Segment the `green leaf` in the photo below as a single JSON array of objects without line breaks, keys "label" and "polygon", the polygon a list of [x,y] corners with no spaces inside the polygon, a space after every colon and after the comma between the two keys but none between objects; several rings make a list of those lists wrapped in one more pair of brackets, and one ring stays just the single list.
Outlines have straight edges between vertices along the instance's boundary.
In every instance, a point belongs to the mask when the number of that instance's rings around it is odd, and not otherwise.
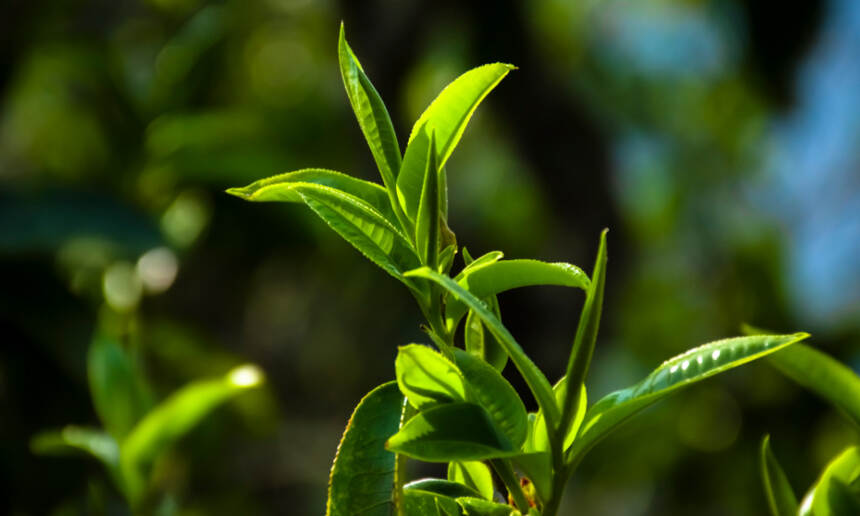
[{"label": "green leaf", "polygon": [[417,216],[415,240],[419,256],[424,264],[432,268],[436,269],[438,262],[440,224],[439,200],[439,176],[436,164],[435,149],[435,136],[431,135],[423,184]]},{"label": "green leaf", "polygon": [[153,405],[153,396],[136,360],[129,355],[119,342],[104,335],[97,335],[91,343],[87,356],[87,370],[90,389],[96,411],[105,428],[116,440],[121,441],[134,426]]},{"label": "green leaf", "polygon": [[341,23],[338,46],[338,54],[341,73],[344,85],[355,115],[375,160],[388,193],[391,206],[397,206],[396,189],[396,178],[401,166],[401,154],[395,131],[388,112],[380,96],[364,72],[362,67],[347,43],[343,24]]},{"label": "green leaf", "polygon": [[115,470],[119,462],[119,449],[116,441],[107,433],[99,429],[69,425],[60,430],[55,430],[39,433],[31,439],[30,446],[34,453],[42,455],[63,455],[82,451],[101,461],[111,471]]},{"label": "green leaf", "polygon": [[511,506],[481,499],[479,498],[459,497],[456,500],[463,509],[465,516],[511,516],[515,514],[519,515],[521,513],[515,511]]},{"label": "green leaf", "polygon": [[385,440],[397,431],[400,421],[403,398],[395,382],[388,382],[374,389],[361,400],[355,409],[343,434],[330,474],[326,516],[340,516],[361,514],[369,516],[388,516],[392,510],[396,455],[386,450],[384,446]]},{"label": "green leaf", "polygon": [[480,494],[474,489],[461,483],[447,480],[431,478],[427,478],[410,482],[404,486],[404,490],[419,490],[427,492],[439,494],[453,498],[462,497],[480,497]]},{"label": "green leaf", "polygon": [[[497,261],[489,261],[493,258],[492,254],[484,263],[475,262],[458,276],[457,282],[476,297],[482,299],[516,288],[529,286],[550,285],[588,289],[589,281],[587,275],[576,266],[565,263],[549,263],[536,260],[524,259]],[[449,329],[453,329],[467,310],[464,304],[456,300],[451,300],[446,308],[446,322]]]},{"label": "green leaf", "polygon": [[533,484],[538,496],[543,502],[547,502],[551,498],[552,492],[553,477],[552,458],[548,451],[536,451],[522,454],[515,456],[512,460]]},{"label": "green leaf", "polygon": [[120,469],[132,504],[137,503],[145,492],[148,469],[152,462],[172,444],[189,431],[200,421],[220,405],[251,388],[259,386],[263,381],[263,373],[254,365],[243,365],[232,370],[221,378],[193,382],[174,393],[151,411],[138,423],[121,444]]},{"label": "green leaf", "polygon": [[416,489],[412,489],[404,492],[404,516],[460,516],[460,507],[454,499],[446,496]]},{"label": "green leaf", "polygon": [[437,406],[421,412],[404,424],[400,431],[389,439],[386,445],[389,450],[417,459],[429,462],[443,462],[480,460],[510,456],[516,454],[516,450],[501,431],[496,428],[491,418],[483,408],[477,404],[461,402]]},{"label": "green leaf", "polygon": [[449,462],[447,473],[447,477],[449,481],[460,483],[474,490],[479,493],[481,497],[487,500],[492,500],[494,495],[494,487],[492,475],[489,467],[482,462],[477,461]]},{"label": "green leaf", "polygon": [[798,504],[796,496],[789,483],[785,473],[771,450],[769,442],[770,437],[766,435],[762,441],[760,455],[762,479],[769,509],[772,516],[796,516],[798,509]]},{"label": "green leaf", "polygon": [[453,263],[454,258],[457,252],[456,245],[449,245],[440,252],[439,259],[439,263],[437,269],[441,274],[448,274]]},{"label": "green leaf", "polygon": [[849,368],[828,355],[807,345],[799,344],[783,350],[768,357],[768,361],[781,372],[799,384],[817,394],[838,408],[847,419],[860,429],[860,377]]},{"label": "green leaf", "polygon": [[598,442],[619,425],[642,410],[676,390],[783,349],[808,337],[805,332],[790,335],[752,336],[731,338],[712,342],[690,350],[665,362],[642,381],[630,387],[607,395],[588,410],[578,436],[568,454],[570,461],[578,460]]},{"label": "green leaf", "polygon": [[352,196],[368,204],[381,214],[391,224],[397,226],[397,219],[393,211],[386,190],[377,184],[359,179],[336,171],[316,168],[309,168],[282,174],[259,180],[245,187],[228,189],[227,193],[248,201],[261,202],[280,202],[303,203],[304,199],[296,190],[297,186],[312,184],[328,187]]},{"label": "green leaf", "polygon": [[[587,407],[587,396],[585,384],[580,386],[580,395],[577,399],[577,406],[575,407],[573,420],[571,425],[564,440],[563,449],[566,450],[571,446],[585,416]],[[540,410],[536,415],[533,428],[533,448],[525,451],[550,451],[549,440],[543,415]],[[566,377],[563,377],[553,388],[556,399],[560,406],[565,395],[566,381]]]},{"label": "green leaf", "polygon": [[846,449],[829,463],[817,481],[808,492],[802,501],[798,514],[802,516],[847,516],[856,515],[860,509],[860,448],[853,446]]},{"label": "green leaf", "polygon": [[506,64],[494,63],[476,68],[465,73],[446,87],[418,119],[413,127],[397,180],[398,197],[408,218],[415,221],[426,167],[425,163],[430,142],[430,134],[434,132],[437,144],[437,168],[442,169],[459,141],[473,113],[483,99],[514,67]]},{"label": "green leaf", "polygon": [[463,247],[463,254],[465,265],[464,269],[453,279],[458,282],[464,275],[469,273],[472,270],[491,263],[494,263],[503,258],[504,255],[502,251],[491,251],[483,255],[476,259],[472,258],[466,247]]},{"label": "green leaf", "polygon": [[401,391],[413,406],[420,409],[427,408],[443,403],[466,401],[466,392],[465,381],[459,369],[454,364],[437,352],[425,346],[416,344],[399,347],[395,363],[395,371],[398,385]]},{"label": "green leaf", "polygon": [[[485,334],[484,329],[484,325],[479,316],[473,311],[469,309],[464,330],[465,349],[470,353],[480,358],[492,366],[498,371],[502,371],[507,363],[507,354],[501,346],[492,335]],[[494,296],[491,299],[491,304],[497,305],[497,301]],[[498,312],[494,310],[496,316],[498,317]]]},{"label": "green leaf", "polygon": [[554,426],[558,420],[559,414],[552,392],[551,386],[543,374],[525,353],[509,332],[481,301],[447,276],[443,276],[428,268],[424,267],[403,274],[408,277],[421,277],[433,281],[442,286],[451,294],[465,303],[467,307],[475,311],[498,341],[503,346],[531,390],[540,407]]},{"label": "green leaf", "polygon": [[458,349],[454,349],[454,355],[456,363],[466,380],[470,397],[485,409],[492,419],[495,425],[507,438],[514,448],[519,449],[525,441],[528,431],[528,419],[525,407],[517,392],[510,384],[495,368],[468,352]]},{"label": "green leaf", "polygon": [[560,434],[567,435],[573,420],[581,391],[580,387],[584,384],[593,354],[600,322],[605,285],[607,258],[606,237],[608,230],[604,229],[601,234],[599,248],[585,302],[582,310],[573,345],[568,362],[565,376],[570,388],[565,390],[561,413]]}]

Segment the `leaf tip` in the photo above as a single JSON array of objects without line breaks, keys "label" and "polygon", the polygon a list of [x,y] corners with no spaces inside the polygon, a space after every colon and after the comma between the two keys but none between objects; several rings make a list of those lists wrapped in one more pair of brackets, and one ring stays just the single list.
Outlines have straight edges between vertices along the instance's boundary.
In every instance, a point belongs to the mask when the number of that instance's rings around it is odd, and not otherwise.
[{"label": "leaf tip", "polygon": [[251,196],[246,192],[246,187],[233,187],[226,190],[225,189],[225,193],[238,197],[245,200],[249,200]]}]

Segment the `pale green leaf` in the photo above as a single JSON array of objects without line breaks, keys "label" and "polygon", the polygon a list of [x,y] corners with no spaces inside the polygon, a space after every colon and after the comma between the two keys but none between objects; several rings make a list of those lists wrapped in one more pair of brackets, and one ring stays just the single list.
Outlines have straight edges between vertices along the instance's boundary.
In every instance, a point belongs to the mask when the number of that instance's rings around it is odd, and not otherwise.
[{"label": "pale green leaf", "polygon": [[568,453],[569,461],[578,460],[598,442],[619,425],[642,410],[676,390],[783,349],[808,337],[805,332],[791,335],[752,336],[726,339],[712,342],[690,350],[665,362],[642,381],[628,388],[611,393],[599,401],[588,410],[578,436]]},{"label": "pale green leaf", "polygon": [[437,352],[425,346],[415,344],[399,347],[395,363],[395,371],[398,385],[401,391],[413,406],[420,409],[440,404],[466,400],[466,389],[464,379],[459,369],[454,364]]},{"label": "pale green leaf", "polygon": [[487,500],[492,500],[494,495],[494,486],[492,474],[489,467],[481,461],[466,461],[462,462],[450,462],[448,466],[447,475],[448,481],[457,482],[469,487],[479,493],[481,497]]},{"label": "pale green leaf", "polygon": [[860,509],[860,448],[853,446],[846,449],[829,463],[817,481],[807,493],[802,502],[798,512],[799,516],[852,516],[857,514]]},{"label": "pale green leaf", "polygon": [[[577,399],[577,406],[575,407],[573,421],[565,437],[562,449],[566,450],[571,446],[585,416],[587,407],[587,396],[585,384],[580,386],[580,395]],[[533,431],[533,440],[531,449],[528,448],[524,451],[549,451],[550,449],[546,426],[542,412],[538,411],[534,422]],[[556,399],[560,406],[565,394],[566,382],[566,377],[563,377],[553,388]]]},{"label": "pale green leaf", "polygon": [[440,233],[439,190],[439,176],[436,164],[435,149],[435,139],[432,134],[426,160],[426,167],[416,223],[415,241],[419,256],[424,264],[436,270],[438,264],[439,240]]},{"label": "pale green leaf", "polygon": [[119,449],[115,440],[107,433],[99,429],[69,425],[60,430],[55,430],[39,433],[31,439],[30,445],[33,452],[42,455],[64,455],[77,452],[84,452],[101,461],[110,470],[114,470],[119,464]]},{"label": "pale green leaf", "polygon": [[[492,335],[484,331],[484,325],[479,316],[476,315],[474,311],[469,310],[466,320],[464,332],[465,349],[470,353],[480,358],[492,366],[499,371],[503,370],[507,362],[507,354],[498,342]],[[496,308],[498,304],[495,296],[491,296],[490,301],[492,308]],[[498,310],[493,310],[495,315],[498,317]]]}]

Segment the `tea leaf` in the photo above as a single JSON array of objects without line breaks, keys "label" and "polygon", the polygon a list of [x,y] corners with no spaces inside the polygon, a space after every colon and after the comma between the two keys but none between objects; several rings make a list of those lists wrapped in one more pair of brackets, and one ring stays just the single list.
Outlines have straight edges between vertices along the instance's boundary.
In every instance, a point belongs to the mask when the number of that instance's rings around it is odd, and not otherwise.
[{"label": "tea leaf", "polygon": [[475,311],[504,348],[528,385],[539,405],[544,411],[552,425],[556,424],[559,416],[558,409],[553,396],[551,386],[543,374],[525,353],[509,332],[481,301],[447,276],[443,276],[428,268],[422,268],[405,273],[405,277],[421,277],[435,282],[443,287],[451,294],[465,303],[467,307]]},{"label": "tea leaf", "polygon": [[472,270],[491,263],[494,263],[503,258],[504,255],[502,251],[491,251],[474,260],[465,247],[463,249],[463,253],[465,264],[464,268],[454,279],[459,282],[465,274],[467,274]]},{"label": "tea leaf", "polygon": [[798,516],[845,516],[858,514],[860,510],[860,448],[853,446],[846,449],[827,465],[825,469],[817,481],[807,493],[802,502],[798,512]]},{"label": "tea leaf", "polygon": [[774,354],[768,357],[768,361],[781,372],[799,384],[817,394],[835,406],[856,428],[860,429],[860,378],[848,367],[823,352],[803,344],[798,344]]},{"label": "tea leaf", "polygon": [[479,358],[461,349],[454,349],[454,355],[456,363],[466,380],[471,398],[482,406],[490,416],[498,429],[503,432],[514,448],[520,448],[525,441],[528,430],[528,419],[525,407],[517,392],[503,376],[494,368]]},{"label": "tea leaf", "polygon": [[[518,259],[479,264],[477,259],[471,267],[467,267],[457,281],[461,286],[481,300],[511,289],[529,286],[549,285],[573,287],[587,289],[589,284],[588,276],[576,266],[565,263],[550,263],[527,259]],[[457,300],[451,300],[446,307],[446,318],[449,329],[454,328],[467,309],[463,303]],[[490,255],[488,262],[495,256]]]},{"label": "tea leaf", "polygon": [[380,96],[364,72],[363,68],[347,43],[343,24],[341,23],[338,46],[338,55],[341,74],[346,91],[359,124],[375,160],[384,184],[389,194],[392,205],[396,204],[396,177],[401,167],[401,154],[395,131],[388,112]]},{"label": "tea leaf", "polygon": [[461,483],[453,481],[430,478],[413,481],[404,486],[404,490],[418,490],[447,496],[452,498],[463,497],[480,497],[480,494],[474,489]]},{"label": "tea leaf", "polygon": [[38,434],[31,439],[30,446],[34,453],[44,455],[63,455],[82,451],[101,461],[114,474],[119,463],[119,449],[116,441],[107,433],[99,429],[69,425],[60,430],[47,431]]},{"label": "tea leaf", "polygon": [[762,442],[760,455],[762,479],[769,508],[772,516],[796,516],[798,508],[797,499],[782,468],[771,450],[769,442],[769,436],[766,435]]},{"label": "tea leaf", "polygon": [[552,458],[549,451],[539,451],[524,453],[513,457],[512,460],[533,484],[539,498],[545,502],[551,498],[552,492],[553,477]]},{"label": "tea leaf", "polygon": [[465,516],[511,516],[515,514],[519,515],[519,512],[515,512],[514,508],[509,505],[502,504],[477,498],[461,497],[456,499],[462,508]]},{"label": "tea leaf", "polygon": [[[580,395],[577,399],[577,405],[574,410],[574,415],[572,423],[565,437],[563,444],[563,449],[566,450],[571,446],[585,416],[587,407],[587,395],[585,385],[580,385]],[[549,451],[549,441],[542,411],[537,412],[533,427],[533,451]],[[560,406],[565,395],[566,381],[566,377],[563,377],[553,388],[556,399]]]},{"label": "tea leaf", "polygon": [[138,364],[117,341],[104,335],[97,335],[91,344],[87,356],[87,374],[93,402],[97,413],[105,428],[117,441],[121,441],[153,405],[153,396]]},{"label": "tea leaf", "polygon": [[446,496],[416,489],[412,489],[404,492],[404,516],[461,516],[460,507],[454,499]]},{"label": "tea leaf", "polygon": [[436,269],[438,262],[440,221],[439,202],[439,172],[436,166],[435,147],[435,139],[432,134],[426,162],[426,167],[417,217],[415,239],[418,254],[424,264],[432,268]]},{"label": "tea leaf", "polygon": [[[474,311],[469,310],[466,320],[464,331],[465,349],[470,353],[480,358],[492,366],[499,371],[503,370],[507,362],[508,357],[504,349],[491,334],[485,334],[484,329],[484,324]],[[490,303],[494,309],[499,304],[495,296],[490,296]],[[498,317],[498,311],[494,310],[495,315]]]},{"label": "tea leaf", "polygon": [[400,431],[391,437],[386,444],[389,450],[429,462],[443,462],[480,460],[510,456],[516,454],[516,450],[501,431],[495,427],[492,419],[482,407],[473,403],[460,402],[441,405],[421,412],[404,424]]},{"label": "tea leaf", "polygon": [[132,503],[138,502],[145,490],[148,469],[153,460],[172,444],[189,431],[207,415],[219,406],[239,394],[260,385],[263,381],[263,374],[256,366],[244,365],[232,370],[221,378],[192,382],[174,393],[148,413],[133,429],[121,444],[120,469]]},{"label": "tea leaf", "polygon": [[450,462],[447,471],[447,477],[449,481],[458,482],[473,489],[480,494],[481,497],[487,500],[492,500],[494,495],[494,487],[492,475],[489,467],[484,463],[477,461],[465,461],[463,462]]},{"label": "tea leaf", "polygon": [[343,434],[330,474],[326,516],[340,516],[360,514],[371,516],[388,516],[391,512],[393,504],[394,473],[396,456],[384,448],[385,440],[397,431],[400,421],[403,398],[395,382],[388,382],[374,389],[363,398],[356,407]]},{"label": "tea leaf", "polygon": [[416,218],[430,141],[430,132],[435,133],[437,144],[436,159],[438,168],[442,169],[459,141],[474,111],[487,94],[514,68],[512,65],[493,63],[476,68],[463,74],[445,88],[418,119],[413,127],[397,180],[398,197],[408,218],[414,221]]},{"label": "tea leaf", "polygon": [[413,406],[420,409],[429,407],[442,403],[466,401],[466,392],[465,381],[459,369],[451,362],[440,354],[425,346],[415,344],[399,347],[395,363],[395,371],[398,385],[401,391]]},{"label": "tea leaf", "polygon": [[569,460],[578,460],[598,442],[619,425],[642,410],[676,390],[783,349],[808,337],[805,332],[790,335],[751,336],[731,338],[712,342],[690,350],[665,362],[642,381],[630,387],[607,395],[588,410],[578,436],[568,454]]}]

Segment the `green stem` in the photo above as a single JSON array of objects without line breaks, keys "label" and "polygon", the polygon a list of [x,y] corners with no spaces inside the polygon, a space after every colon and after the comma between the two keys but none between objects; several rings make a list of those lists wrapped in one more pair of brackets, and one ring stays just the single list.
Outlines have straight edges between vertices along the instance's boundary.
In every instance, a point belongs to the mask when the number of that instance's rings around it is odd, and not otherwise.
[{"label": "green stem", "polygon": [[490,461],[493,468],[497,473],[512,497],[518,509],[524,514],[528,512],[530,506],[520,483],[508,459],[494,459]]}]

